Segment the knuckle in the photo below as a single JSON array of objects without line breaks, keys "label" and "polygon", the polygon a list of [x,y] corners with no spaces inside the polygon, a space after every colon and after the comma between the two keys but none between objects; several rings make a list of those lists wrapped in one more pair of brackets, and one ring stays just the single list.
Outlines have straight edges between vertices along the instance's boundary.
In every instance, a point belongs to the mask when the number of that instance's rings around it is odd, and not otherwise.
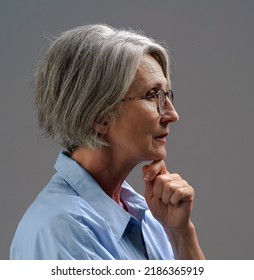
[{"label": "knuckle", "polygon": [[161,175],[156,176],[155,180],[157,184],[164,185],[167,181],[167,176],[166,178],[165,174],[161,174]]},{"label": "knuckle", "polygon": [[164,191],[167,192],[171,192],[172,190],[172,186],[170,182],[166,182],[168,183],[165,183],[164,187]]},{"label": "knuckle", "polygon": [[176,179],[182,179],[180,175],[177,173],[173,173],[171,174],[173,178],[174,177]]},{"label": "knuckle", "polygon": [[186,180],[182,180],[183,187],[184,186],[189,186],[188,182]]}]

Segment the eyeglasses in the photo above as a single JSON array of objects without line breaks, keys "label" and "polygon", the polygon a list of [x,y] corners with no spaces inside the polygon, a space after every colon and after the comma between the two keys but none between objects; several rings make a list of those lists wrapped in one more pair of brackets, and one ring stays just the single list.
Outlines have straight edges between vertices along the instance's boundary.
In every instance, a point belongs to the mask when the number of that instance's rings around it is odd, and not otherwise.
[{"label": "eyeglasses", "polygon": [[171,89],[170,91],[166,92],[162,89],[157,92],[149,94],[145,96],[135,97],[131,97],[123,99],[120,101],[137,100],[149,100],[153,98],[155,98],[157,103],[157,110],[160,115],[164,115],[166,111],[166,97],[168,97],[168,99],[171,103],[173,106],[174,100],[174,95]]}]

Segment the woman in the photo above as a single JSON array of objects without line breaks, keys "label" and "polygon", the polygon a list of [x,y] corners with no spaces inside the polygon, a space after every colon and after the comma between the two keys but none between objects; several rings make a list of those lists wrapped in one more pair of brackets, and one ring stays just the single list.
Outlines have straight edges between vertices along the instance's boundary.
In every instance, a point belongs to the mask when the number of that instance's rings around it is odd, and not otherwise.
[{"label": "woman", "polygon": [[[178,121],[179,117],[173,105],[173,95],[169,73],[168,56],[165,49],[151,39],[132,31],[118,30],[105,25],[87,25],[65,32],[54,41],[39,66],[36,77],[36,100],[40,126],[48,136],[62,145],[67,150],[60,153],[55,166],[57,172],[28,209],[18,227],[11,248],[11,259],[204,259],[203,254],[198,243],[195,228],[190,219],[194,194],[192,187],[177,174],[169,174],[163,160],[166,155],[166,142],[170,129],[169,125]],[[145,198],[135,192],[124,180],[134,167],[144,161],[153,161],[142,168],[145,187]]]}]

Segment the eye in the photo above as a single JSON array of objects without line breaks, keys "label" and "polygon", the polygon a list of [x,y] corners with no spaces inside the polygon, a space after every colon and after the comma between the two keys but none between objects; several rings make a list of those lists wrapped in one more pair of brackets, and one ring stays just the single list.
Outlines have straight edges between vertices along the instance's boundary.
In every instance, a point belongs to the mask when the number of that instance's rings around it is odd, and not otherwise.
[{"label": "eye", "polygon": [[145,96],[146,97],[144,98],[149,100],[155,98],[155,95],[158,91],[155,89],[151,89],[153,90],[149,90]]}]

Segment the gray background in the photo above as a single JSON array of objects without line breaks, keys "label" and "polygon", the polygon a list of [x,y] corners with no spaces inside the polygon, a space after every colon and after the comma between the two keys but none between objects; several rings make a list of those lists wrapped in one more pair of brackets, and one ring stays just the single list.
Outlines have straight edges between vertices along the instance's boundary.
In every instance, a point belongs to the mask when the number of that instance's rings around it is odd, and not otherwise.
[{"label": "gray background", "polygon": [[[160,41],[167,41],[173,58],[172,72],[173,89],[176,95],[176,107],[180,115],[181,121],[172,127],[168,147],[167,165],[170,171],[179,173],[193,185],[196,191],[195,205],[193,215],[202,248],[208,259],[253,259],[254,253],[253,239],[254,233],[253,216],[254,210],[253,155],[254,53],[254,1],[216,0],[118,1],[84,1],[73,1],[0,0],[0,65],[1,69],[0,86],[1,167],[0,172],[1,187],[0,204],[0,259],[8,259],[9,246],[18,222],[29,205],[54,172],[53,166],[60,149],[58,145],[51,143],[42,137],[37,127],[32,84],[34,68],[41,48],[47,41],[43,35],[55,34],[79,25],[102,22],[118,27],[130,27],[143,30],[146,34]],[[140,193],[144,192],[139,165],[127,179]]]}]

